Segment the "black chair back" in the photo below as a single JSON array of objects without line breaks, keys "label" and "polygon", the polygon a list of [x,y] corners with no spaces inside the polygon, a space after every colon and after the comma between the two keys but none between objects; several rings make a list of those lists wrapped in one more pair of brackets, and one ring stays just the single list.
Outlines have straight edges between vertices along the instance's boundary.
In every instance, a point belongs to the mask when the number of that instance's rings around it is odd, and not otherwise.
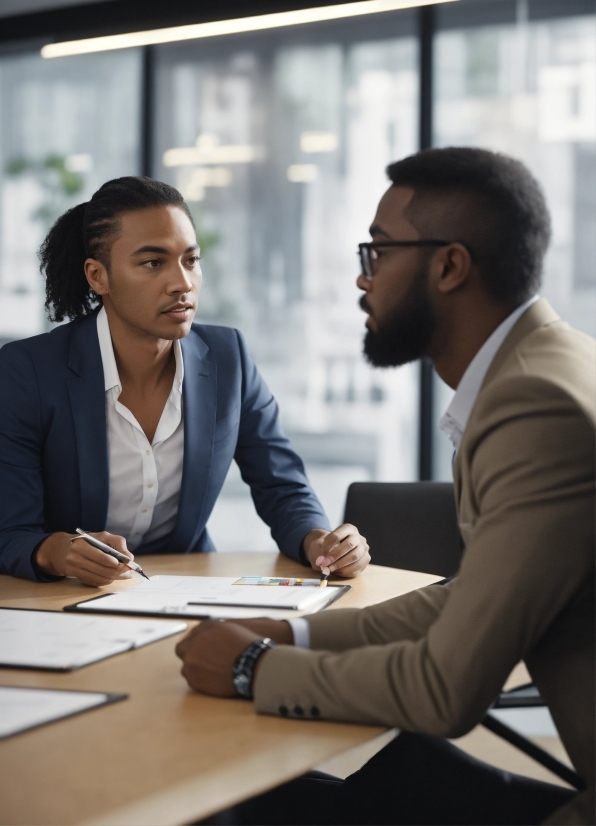
[{"label": "black chair back", "polygon": [[353,483],[348,490],[344,520],[356,526],[369,543],[373,564],[412,570],[444,576],[452,576],[457,570],[461,556],[461,547],[452,484],[432,482],[406,483],[373,483]]}]

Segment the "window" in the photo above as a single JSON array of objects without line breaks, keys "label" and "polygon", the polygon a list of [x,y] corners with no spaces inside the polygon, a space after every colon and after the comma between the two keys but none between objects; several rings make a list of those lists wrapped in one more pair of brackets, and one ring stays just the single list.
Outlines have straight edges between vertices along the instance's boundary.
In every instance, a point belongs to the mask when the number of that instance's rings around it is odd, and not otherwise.
[{"label": "window", "polygon": [[0,340],[36,335],[48,327],[43,308],[45,297],[36,252],[47,231],[56,218],[68,208],[87,199],[105,180],[127,174],[138,174],[140,115],[140,53],[133,50],[45,61],[37,54],[0,56]]},{"label": "window", "polygon": [[[436,146],[475,145],[507,153],[523,161],[542,183],[552,218],[553,235],[546,261],[541,293],[568,323],[594,336],[596,332],[596,48],[594,15],[529,21],[527,4],[518,2],[518,21],[511,25],[474,26],[440,31],[435,40],[435,83],[434,142]],[[438,431],[435,441],[435,476],[450,480],[452,447],[448,439]],[[439,419],[453,394],[439,379],[435,416]]]},{"label": "window", "polygon": [[[416,150],[418,122],[417,42],[413,36],[401,33],[410,16],[392,15],[381,31],[377,20],[368,32],[362,23],[342,27],[341,32],[313,30],[310,37],[227,38],[215,45],[201,43],[159,49],[157,76],[157,175],[177,185],[190,203],[197,220],[205,281],[198,316],[201,321],[236,325],[244,332],[258,365],[279,402],[284,427],[307,466],[307,472],[333,523],[340,524],[347,486],[354,480],[413,480],[416,476],[416,447],[418,371],[414,364],[397,371],[372,371],[361,356],[364,317],[358,306],[356,244],[367,237],[379,198],[388,186],[385,165]],[[219,549],[273,547],[266,528],[255,516],[248,491],[233,468],[209,525]]]}]

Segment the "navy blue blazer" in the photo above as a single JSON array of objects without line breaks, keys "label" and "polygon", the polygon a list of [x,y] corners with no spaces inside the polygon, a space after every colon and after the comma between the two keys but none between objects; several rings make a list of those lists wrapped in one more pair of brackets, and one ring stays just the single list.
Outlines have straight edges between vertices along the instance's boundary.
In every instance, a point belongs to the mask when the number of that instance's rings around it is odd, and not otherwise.
[{"label": "navy blue blazer", "polygon": [[[43,539],[55,531],[74,532],[77,526],[94,532],[106,529],[109,479],[104,377],[94,312],[89,316],[58,327],[42,335],[6,344],[0,351],[0,573],[32,579],[47,580],[32,563],[32,554]],[[234,328],[193,324],[189,335],[181,341],[184,361],[183,403],[184,419],[184,457],[180,499],[176,525],[171,535],[151,545],[141,546],[134,553],[190,553],[216,550],[205,527],[233,459],[238,463],[243,480],[250,485],[255,506],[282,552],[300,560],[302,539],[314,528],[331,529],[324,512],[305,475],[304,466],[281,429],[277,404],[247,351],[243,336]]]}]

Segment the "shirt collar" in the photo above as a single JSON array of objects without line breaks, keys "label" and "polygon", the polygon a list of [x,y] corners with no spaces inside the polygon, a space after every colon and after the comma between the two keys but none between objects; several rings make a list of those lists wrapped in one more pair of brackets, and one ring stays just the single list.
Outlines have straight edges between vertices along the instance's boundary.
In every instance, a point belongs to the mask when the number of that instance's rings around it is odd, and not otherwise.
[{"label": "shirt collar", "polygon": [[[116,388],[119,396],[122,389],[114,353],[107,314],[103,306],[97,316],[97,329],[104,374],[104,388],[106,392]],[[184,372],[182,349],[179,340],[174,340],[174,351],[176,367],[172,390],[170,396],[176,407],[180,407]]]},{"label": "shirt collar", "polygon": [[459,447],[471,413],[490,365],[511,329],[528,308],[538,300],[539,296],[534,296],[514,310],[494,331],[478,351],[470,363],[458,385],[454,396],[439,424],[439,428],[450,438],[456,451]]}]

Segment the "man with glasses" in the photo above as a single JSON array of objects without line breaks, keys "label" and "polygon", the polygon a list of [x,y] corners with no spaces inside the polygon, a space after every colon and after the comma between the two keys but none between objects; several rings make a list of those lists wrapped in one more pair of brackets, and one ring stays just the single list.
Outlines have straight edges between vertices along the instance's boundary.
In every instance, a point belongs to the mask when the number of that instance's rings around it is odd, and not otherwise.
[{"label": "man with glasses", "polygon": [[[364,353],[378,367],[398,366],[422,357],[430,357],[438,374],[456,393],[440,424],[455,448],[454,483],[459,525],[465,548],[459,572],[450,582],[428,587],[368,608],[328,611],[288,623],[265,620],[202,624],[177,646],[185,677],[195,689],[220,696],[252,696],[258,712],[303,719],[323,719],[398,727],[402,734],[347,780],[310,775],[240,806],[226,823],[475,824],[594,823],[594,480],[596,347],[593,339],[567,326],[537,293],[550,233],[549,215],[539,186],[522,163],[502,155],[470,148],[428,150],[391,165],[388,170],[392,184],[381,200],[371,229],[372,243],[360,244],[362,308],[367,314]],[[467,733],[482,720],[516,664],[523,659],[549,709],[584,790],[577,792],[509,774],[473,759],[447,741]]]}]

